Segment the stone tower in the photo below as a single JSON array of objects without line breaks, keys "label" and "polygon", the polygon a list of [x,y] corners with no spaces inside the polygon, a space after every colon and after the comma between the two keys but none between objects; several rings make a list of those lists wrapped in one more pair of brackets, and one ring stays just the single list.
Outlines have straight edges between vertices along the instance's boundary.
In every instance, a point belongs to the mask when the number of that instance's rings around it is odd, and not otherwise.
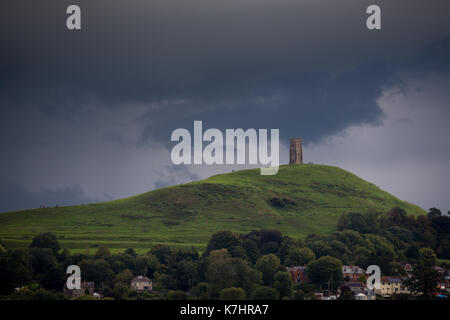
[{"label": "stone tower", "polygon": [[289,160],[289,164],[301,164],[303,163],[302,152],[302,139],[300,138],[292,138],[290,141],[290,149]]}]

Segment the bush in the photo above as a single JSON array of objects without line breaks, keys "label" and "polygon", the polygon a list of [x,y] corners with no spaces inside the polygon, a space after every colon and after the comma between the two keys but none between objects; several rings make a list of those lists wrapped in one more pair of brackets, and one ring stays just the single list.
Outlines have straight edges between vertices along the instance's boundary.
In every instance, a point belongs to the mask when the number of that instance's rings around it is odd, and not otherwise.
[{"label": "bush", "polygon": [[286,203],[281,199],[277,197],[274,197],[270,199],[270,203],[274,206],[277,207],[282,208],[286,206]]}]

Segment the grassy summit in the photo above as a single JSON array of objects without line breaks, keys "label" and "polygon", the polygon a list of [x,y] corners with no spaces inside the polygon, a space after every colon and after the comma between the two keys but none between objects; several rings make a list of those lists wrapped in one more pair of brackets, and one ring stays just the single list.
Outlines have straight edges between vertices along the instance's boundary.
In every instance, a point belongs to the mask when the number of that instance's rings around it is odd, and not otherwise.
[{"label": "grassy summit", "polygon": [[260,169],[246,170],[218,175],[196,182],[164,188],[128,198],[102,203],[54,208],[36,209],[5,213],[0,213],[0,238],[9,246],[27,246],[33,236],[41,232],[52,232],[58,236],[62,246],[81,251],[103,244],[114,250],[132,247],[142,252],[158,243],[182,246],[194,246],[203,247],[212,233],[224,229],[236,232],[245,232],[262,228],[275,228],[292,237],[300,237],[311,233],[328,234],[335,230],[339,215],[344,212],[365,212],[369,207],[383,212],[397,206],[412,214],[422,214],[426,212],[415,205],[402,201],[375,186],[340,168],[322,165],[305,164],[299,165],[281,166],[277,176],[260,176]]}]

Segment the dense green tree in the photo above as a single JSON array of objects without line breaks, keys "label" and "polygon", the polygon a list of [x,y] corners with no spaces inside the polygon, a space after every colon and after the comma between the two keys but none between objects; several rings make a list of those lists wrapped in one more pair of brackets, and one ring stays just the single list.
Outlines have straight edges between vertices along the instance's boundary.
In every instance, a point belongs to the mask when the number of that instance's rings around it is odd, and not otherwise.
[{"label": "dense green tree", "polygon": [[409,230],[406,228],[397,226],[388,227],[386,231],[394,236],[399,240],[406,243],[411,243],[409,242],[413,241],[413,233]]},{"label": "dense green tree", "polygon": [[114,278],[114,273],[111,268],[107,261],[103,259],[87,259],[89,260],[84,260],[80,262],[81,273],[84,280],[87,281],[94,281],[97,287],[101,286],[102,282],[112,281]]},{"label": "dense green tree", "polygon": [[442,276],[438,271],[433,268],[436,262],[436,256],[432,249],[428,248],[423,248],[419,250],[419,257],[417,262],[412,272],[412,276],[406,283],[408,287],[413,293],[418,294],[422,294],[424,298],[429,298],[433,293],[436,289],[437,283],[442,280]]},{"label": "dense green tree", "polygon": [[262,282],[262,273],[259,271],[252,268],[248,263],[248,262],[243,259],[237,258],[233,258],[232,263],[234,275],[233,280],[233,286],[243,288],[247,293],[251,293],[258,284],[259,286]]},{"label": "dense green tree", "polygon": [[263,256],[258,259],[255,266],[258,271],[262,272],[263,281],[265,285],[272,285],[273,279],[276,272],[277,272],[280,265],[280,259],[276,256],[273,254],[269,254]]},{"label": "dense green tree", "polygon": [[166,296],[167,300],[187,300],[187,296],[185,292],[181,290],[172,290],[168,292]]},{"label": "dense green tree", "polygon": [[46,290],[41,288],[35,289],[23,288],[23,289],[16,291],[13,292],[9,297],[10,299],[17,300],[46,300],[44,301],[53,300],[64,300],[65,298],[62,293],[63,292],[59,292],[52,290]]},{"label": "dense green tree", "polygon": [[58,266],[55,266],[45,271],[40,280],[40,283],[43,288],[49,290],[60,291],[63,287],[66,280],[65,275],[65,274],[62,269]]},{"label": "dense green tree", "polygon": [[435,265],[436,263],[437,257],[436,255],[431,248],[421,248],[419,251],[419,263],[420,263],[427,267],[431,267]]},{"label": "dense green tree", "polygon": [[52,250],[48,248],[32,247],[29,252],[30,252],[31,262],[32,267],[35,274],[43,274],[50,269],[56,268],[57,260]]},{"label": "dense green tree", "polygon": [[278,300],[279,298],[279,294],[277,290],[276,289],[265,286],[261,286],[254,290],[251,297],[254,300]]},{"label": "dense green tree", "polygon": [[135,263],[135,271],[134,269],[135,274],[140,275],[147,275],[148,273],[149,265],[150,261],[150,257],[147,255],[138,255],[140,256],[136,256]]},{"label": "dense green tree", "polygon": [[209,241],[207,246],[206,253],[208,253],[214,250],[218,250],[224,248],[228,250],[228,252],[231,252],[232,248],[238,245],[239,245],[239,241],[238,237],[231,232],[229,231],[219,231],[212,235]]},{"label": "dense green tree", "polygon": [[125,269],[116,275],[115,278],[116,283],[121,283],[123,284],[128,285],[130,284],[132,279],[133,279],[133,274],[129,269]]},{"label": "dense green tree", "polygon": [[241,288],[232,287],[230,288],[226,288],[221,290],[220,293],[220,299],[225,300],[245,300],[246,298],[246,294],[245,290]]},{"label": "dense green tree", "polygon": [[30,254],[29,249],[21,248],[17,248],[9,252],[7,262],[11,284],[15,286],[20,287],[26,284],[31,280],[33,276],[32,259]]},{"label": "dense green tree", "polygon": [[346,245],[340,241],[335,239],[330,241],[330,245],[332,249],[332,256],[339,259],[344,263],[348,264],[350,262],[350,258],[352,255],[352,253]]},{"label": "dense green tree", "polygon": [[104,245],[100,245],[102,246],[99,246],[95,254],[94,255],[95,258],[103,258],[109,255],[110,255],[110,251],[108,247]]},{"label": "dense green tree", "polygon": [[49,232],[45,233],[41,233],[32,239],[30,246],[31,247],[47,248],[51,249],[54,253],[55,255],[59,252],[60,247],[59,243],[55,235]]},{"label": "dense green tree", "polygon": [[393,208],[380,218],[380,224],[382,228],[387,228],[391,226],[402,226],[400,227],[408,226],[411,222],[411,221],[406,212],[402,208],[396,207],[397,208]]},{"label": "dense green tree", "polygon": [[371,258],[373,253],[368,248],[360,246],[356,246],[353,253],[354,259],[355,264],[361,267],[365,268],[371,264]]},{"label": "dense green tree", "polygon": [[209,291],[212,297],[216,296],[222,289],[234,286],[233,285],[234,279],[234,275],[231,255],[229,254],[227,249],[221,249],[210,252],[208,266],[206,274],[206,278],[209,284]]},{"label": "dense green tree", "polygon": [[13,288],[14,277],[12,272],[9,268],[8,261],[8,253],[6,250],[0,252],[0,295],[4,295],[9,293]]},{"label": "dense green tree", "polygon": [[277,252],[279,248],[279,243],[275,241],[269,241],[263,243],[260,250],[263,255],[273,253],[273,254],[277,253]]},{"label": "dense green tree", "polygon": [[367,222],[365,218],[361,213],[349,212],[350,213],[345,213],[340,216],[338,220],[337,229],[340,231],[348,229],[357,231],[361,233],[365,233],[369,231],[369,228]]},{"label": "dense green tree", "polygon": [[251,292],[255,286],[261,283],[262,274],[261,273],[251,268],[245,260],[240,258],[232,258],[226,249],[219,250],[211,251],[209,258],[209,262],[206,275],[209,285],[209,292],[212,297],[216,296],[222,289],[232,287],[238,287],[242,288],[248,292]]},{"label": "dense green tree", "polygon": [[149,253],[154,256],[157,257],[160,263],[166,265],[166,266],[174,262],[175,260],[175,254],[173,250],[168,246],[164,245],[156,245],[151,249]]},{"label": "dense green tree", "polygon": [[204,282],[199,282],[193,289],[193,295],[198,298],[202,300],[207,300],[209,297],[209,287],[208,283]]},{"label": "dense green tree", "polygon": [[242,247],[246,250],[246,254],[248,258],[252,264],[255,264],[257,260],[260,256],[261,255],[258,247],[256,242],[254,240],[248,239],[244,239],[242,242]]},{"label": "dense green tree", "polygon": [[284,237],[280,244],[279,245],[278,250],[276,254],[280,259],[281,263],[286,264],[286,258],[289,252],[290,251],[295,248],[299,248],[304,247],[304,243],[300,244],[300,241],[294,240],[293,238],[289,237]]},{"label": "dense green tree", "polygon": [[419,250],[416,245],[411,245],[406,249],[405,254],[406,258],[414,260],[419,258]]},{"label": "dense green tree", "polygon": [[381,270],[387,274],[391,273],[391,267],[390,263],[395,259],[396,255],[394,246],[385,238],[378,235],[367,234],[365,236],[369,243],[368,249],[371,251],[371,256],[370,258],[371,264],[375,264],[380,266]]},{"label": "dense green tree", "polygon": [[432,208],[430,208],[428,214],[426,215],[430,218],[438,217],[442,216],[442,214],[441,210],[438,209],[434,207]]},{"label": "dense green tree", "polygon": [[[152,278],[155,271],[159,270],[161,267],[161,263],[160,265],[158,258],[153,255],[149,254],[145,256],[146,260],[147,273],[145,274],[149,277]],[[145,269],[138,269],[141,268],[138,263],[140,262],[138,261],[140,260],[136,259],[136,263],[137,273],[139,274]]]},{"label": "dense green tree", "polygon": [[279,244],[283,239],[282,233],[278,230],[268,229],[263,229],[259,231],[260,237],[260,244],[262,245],[267,242],[275,242]]},{"label": "dense green tree", "polygon": [[275,273],[274,282],[274,288],[278,290],[280,297],[290,297],[290,299],[293,295],[293,283],[292,278],[290,273],[286,272],[280,272],[282,271]]},{"label": "dense green tree", "polygon": [[337,286],[340,282],[342,278],[342,263],[339,259],[328,256],[324,256],[317,259],[308,264],[308,268],[307,272],[309,277],[312,282],[317,284],[322,285],[330,283],[332,288]]},{"label": "dense green tree", "polygon": [[285,260],[285,264],[289,266],[296,266],[301,265],[299,266],[305,265],[312,261],[316,259],[314,252],[311,249],[307,248],[291,248],[288,252],[288,253]]},{"label": "dense green tree", "polygon": [[124,253],[128,254],[134,257],[138,256],[137,255],[136,250],[135,252],[134,248],[129,248],[125,250]]},{"label": "dense green tree", "polygon": [[339,300],[354,300],[355,298],[353,293],[350,288],[346,285],[344,285],[340,287],[341,294],[340,292]]},{"label": "dense green tree", "polygon": [[168,268],[167,273],[172,279],[172,283],[167,287],[171,288],[175,288],[187,291],[191,290],[195,280],[197,274],[196,263],[190,259],[186,259],[177,262]]},{"label": "dense green tree", "polygon": [[234,257],[240,258],[247,259],[247,253],[245,249],[240,245],[233,247],[230,252],[231,256]]},{"label": "dense green tree", "polygon": [[127,300],[130,292],[129,286],[130,285],[118,282],[116,283],[115,284],[112,293],[114,298],[118,300]]},{"label": "dense green tree", "polygon": [[436,270],[430,266],[426,266],[424,263],[420,263],[416,265],[412,272],[412,277],[408,279],[405,283],[408,288],[413,294],[417,294],[424,298],[430,298],[436,290],[437,283],[442,280],[441,274]]},{"label": "dense green tree", "polygon": [[310,242],[308,243],[308,247],[312,250],[317,258],[324,256],[332,256],[333,254],[333,250],[331,246],[328,241],[324,240],[318,240],[316,241]]},{"label": "dense green tree", "polygon": [[367,242],[359,232],[352,230],[343,230],[345,231],[335,232],[332,236],[333,238],[343,243],[349,248],[353,248],[358,246],[362,247],[366,247],[367,246]]}]

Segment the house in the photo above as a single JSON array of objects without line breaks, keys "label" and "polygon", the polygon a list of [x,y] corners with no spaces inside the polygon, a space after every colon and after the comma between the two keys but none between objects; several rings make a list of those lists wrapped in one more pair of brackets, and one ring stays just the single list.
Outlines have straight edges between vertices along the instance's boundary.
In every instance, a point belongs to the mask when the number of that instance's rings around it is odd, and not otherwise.
[{"label": "house", "polygon": [[393,294],[409,294],[410,292],[407,287],[403,284],[403,280],[401,277],[397,276],[384,276],[381,278],[381,282],[380,284],[381,288],[376,290],[376,293],[384,297],[388,297],[392,295]]},{"label": "house", "polygon": [[138,276],[134,278],[133,278],[131,282],[131,289],[137,291],[153,291],[152,282],[148,277],[144,276]]},{"label": "house", "polygon": [[67,283],[64,284],[63,293],[64,295],[69,297],[76,298],[86,294],[91,295],[95,294],[94,293],[95,286],[95,282],[91,281],[84,281],[80,283],[80,289],[68,289],[67,287]]},{"label": "house", "polygon": [[446,269],[436,265],[432,267],[434,268],[433,269],[437,271],[441,274],[447,273],[446,272],[447,270]]},{"label": "house", "polygon": [[324,300],[324,296],[322,292],[315,292],[314,294],[314,298],[317,300]]},{"label": "house", "polygon": [[441,274],[442,278],[442,280],[437,284],[437,288],[442,292],[450,292],[450,270],[440,267],[436,266],[432,267]]},{"label": "house", "polygon": [[367,274],[365,270],[358,266],[350,265],[344,265],[342,268],[343,278],[347,280],[348,281],[360,281],[362,277],[363,278],[365,279],[367,278]]},{"label": "house", "polygon": [[407,273],[409,273],[413,271],[413,268],[411,264],[407,263],[403,263],[402,266]]},{"label": "house", "polygon": [[356,300],[375,300],[375,291],[367,288],[365,283],[358,281],[351,281],[344,284],[348,286],[354,295]]},{"label": "house", "polygon": [[291,275],[292,279],[294,283],[299,284],[308,283],[309,281],[308,276],[307,278],[306,270],[307,270],[306,266],[295,266],[291,267],[287,267],[286,269]]},{"label": "house", "polygon": [[355,281],[351,281],[344,284],[349,287],[353,294],[356,296],[360,293],[364,293],[365,289],[365,285],[363,282]]}]

